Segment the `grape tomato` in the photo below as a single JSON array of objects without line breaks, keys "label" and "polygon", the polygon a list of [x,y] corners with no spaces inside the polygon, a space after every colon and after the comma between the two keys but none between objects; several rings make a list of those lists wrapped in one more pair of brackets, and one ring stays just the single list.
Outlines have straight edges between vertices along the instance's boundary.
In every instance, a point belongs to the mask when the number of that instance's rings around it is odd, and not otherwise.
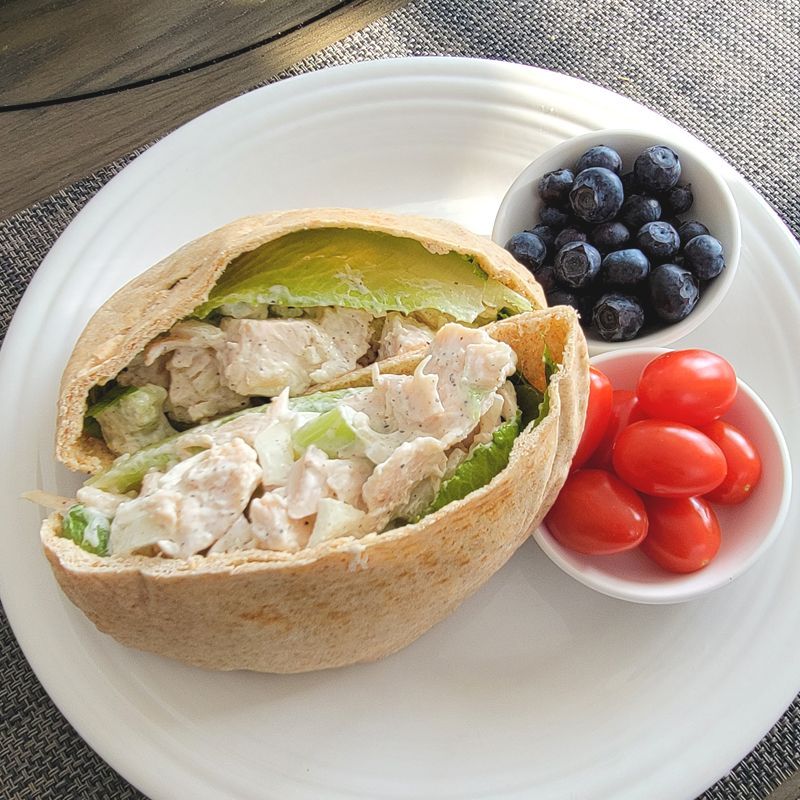
[{"label": "grape tomato", "polygon": [[726,462],[722,451],[713,441],[696,429],[681,423],[664,420],[646,419],[631,424],[620,433],[614,446],[612,458],[614,469],[619,477],[635,489],[646,494],[663,497],[686,497],[705,494],[721,484],[726,474]]},{"label": "grape tomato", "polygon": [[604,434],[593,455],[589,460],[589,467],[612,470],[612,448],[620,432],[630,424],[643,418],[635,392],[631,390],[619,389],[613,391],[611,415]]},{"label": "grape tomato", "polygon": [[649,417],[673,420],[697,427],[707,424],[723,415],[731,406],[736,396],[737,380],[733,367],[722,357],[705,350],[690,349],[664,353],[654,359],[646,365],[639,379],[636,391],[643,412]]},{"label": "grape tomato", "polygon": [[726,474],[721,484],[705,495],[706,499],[712,502],[723,504],[738,504],[747,499],[761,478],[762,464],[759,454],[752,442],[738,429],[732,425],[721,420],[716,420],[701,429],[722,451],[726,461]]},{"label": "grape tomato", "polygon": [[644,505],[638,494],[612,474],[603,470],[583,469],[572,473],[567,479],[545,521],[550,534],[563,546],[581,553],[593,555],[618,553],[637,546],[646,535],[648,526]]},{"label": "grape tomato", "polygon": [[713,509],[700,497],[678,498],[665,498],[647,497],[644,502],[649,522],[648,534],[641,546],[643,553],[664,569],[674,573],[691,573],[703,568],[712,560],[719,550],[721,539],[719,523]]},{"label": "grape tomato", "polygon": [[613,390],[609,378],[599,370],[594,367],[590,367],[590,374],[589,391],[586,416],[583,432],[577,449],[572,461],[571,470],[577,470],[585,463],[594,452],[604,434],[611,415]]}]

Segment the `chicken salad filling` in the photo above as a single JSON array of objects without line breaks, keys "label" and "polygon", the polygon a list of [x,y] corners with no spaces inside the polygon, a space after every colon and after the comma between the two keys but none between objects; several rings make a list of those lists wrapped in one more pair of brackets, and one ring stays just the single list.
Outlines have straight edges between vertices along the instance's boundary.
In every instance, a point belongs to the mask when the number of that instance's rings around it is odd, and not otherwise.
[{"label": "chicken salad filling", "polygon": [[363,536],[415,521],[489,482],[506,464],[522,424],[547,414],[547,394],[532,388],[516,370],[516,354],[507,344],[491,338],[484,330],[448,323],[435,333],[428,351],[411,375],[382,374],[374,364],[371,386],[292,398],[287,386],[267,404],[201,425],[121,457],[77,492],[77,502],[64,513],[62,533],[85,549],[101,555],[143,554],[178,559],[251,549],[296,552],[335,538]]},{"label": "chicken salad filling", "polygon": [[528,300],[485,274],[470,257],[455,253],[433,254],[415,240],[355,229],[319,229],[291,233],[232,260],[204,304],[149,343],[113,380],[92,390],[85,418],[87,433],[104,440],[113,455],[132,453],[173,433],[261,403],[288,388],[291,396],[299,395],[355,369],[430,345],[437,330],[450,321],[475,327],[532,308]]}]

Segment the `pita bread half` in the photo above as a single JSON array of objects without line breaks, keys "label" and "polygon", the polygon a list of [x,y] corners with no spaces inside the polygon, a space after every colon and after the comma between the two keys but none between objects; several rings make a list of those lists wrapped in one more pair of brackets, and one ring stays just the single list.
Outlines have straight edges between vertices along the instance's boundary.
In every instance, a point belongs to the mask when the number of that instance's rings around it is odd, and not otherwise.
[{"label": "pita bread half", "polygon": [[204,302],[229,263],[235,258],[268,242],[295,231],[324,228],[354,228],[384,233],[417,240],[432,253],[454,252],[472,256],[484,272],[531,301],[534,308],[547,307],[543,291],[531,274],[506,251],[487,238],[479,236],[451,222],[372,211],[371,210],[329,209],[303,209],[242,218],[187,244],[118,290],[92,317],[77,342],[62,377],[58,407],[56,457],[71,469],[95,473],[109,465],[114,457],[103,441],[86,434],[83,427],[89,391],[113,378],[155,337],[189,314]]},{"label": "pita bread half", "polygon": [[[518,354],[518,366],[529,381],[540,388],[545,384],[542,359],[544,344],[561,367],[550,380],[548,414],[536,428],[529,425],[516,439],[508,465],[488,484],[415,523],[361,539],[341,538],[295,553],[255,550],[178,560],[138,556],[97,557],[59,535],[60,518],[56,513],[44,521],[41,534],[46,554],[62,589],[99,629],[124,644],[206,668],[288,673],[314,670],[379,659],[406,646],[453,611],[505,563],[545,515],[565,479],[584,424],[588,391],[588,354],[576,313],[567,307],[525,313],[486,327],[492,337],[508,343]],[[422,356],[411,354],[393,362],[392,372],[409,374]]]}]

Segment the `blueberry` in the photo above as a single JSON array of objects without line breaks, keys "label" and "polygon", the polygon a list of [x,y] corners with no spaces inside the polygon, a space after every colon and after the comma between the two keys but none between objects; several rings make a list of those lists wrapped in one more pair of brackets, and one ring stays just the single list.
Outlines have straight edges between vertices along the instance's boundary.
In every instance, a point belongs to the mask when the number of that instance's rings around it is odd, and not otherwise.
[{"label": "blueberry", "polygon": [[545,244],[548,250],[553,246],[556,233],[551,227],[543,224],[538,224],[526,232],[532,233],[540,237]]},{"label": "blueberry", "polygon": [[663,261],[675,255],[680,247],[680,236],[673,226],[666,222],[660,221],[648,222],[640,228],[636,237],[637,244],[646,255],[652,259]]},{"label": "blueberry", "polygon": [[632,194],[624,202],[620,214],[620,218],[625,225],[631,230],[637,230],[644,224],[660,219],[662,211],[659,201],[653,197],[637,194]]},{"label": "blueberry", "polygon": [[672,226],[677,231],[681,224],[682,224],[678,218],[674,216],[670,216],[663,214],[660,221],[662,221]]},{"label": "blueberry", "polygon": [[533,275],[541,286],[545,294],[557,288],[556,278],[554,269],[552,265],[544,265],[533,271]]},{"label": "blueberry", "polygon": [[694,199],[691,187],[691,182],[686,184],[678,184],[663,194],[662,201],[662,206],[665,213],[675,215],[686,213],[692,206]]},{"label": "blueberry", "polygon": [[661,264],[652,271],[649,280],[650,297],[653,309],[659,318],[670,323],[682,320],[696,307],[700,294],[698,284],[694,274],[674,264]]},{"label": "blueberry", "polygon": [[[572,307],[582,316],[587,315],[587,298],[573,291],[561,289],[557,288],[547,294],[547,301],[549,306],[562,305],[567,305]],[[588,313],[592,310],[589,304]]]},{"label": "blueberry", "polygon": [[619,249],[625,245],[630,239],[630,233],[627,227],[622,223],[618,221],[611,221],[613,222],[600,223],[591,230],[590,235],[590,240],[601,253],[605,253]]},{"label": "blueberry", "polygon": [[550,206],[563,207],[567,206],[569,201],[569,193],[574,181],[574,175],[572,171],[568,169],[559,169],[546,173],[540,180],[538,186],[539,195],[545,204]]},{"label": "blueberry", "polygon": [[591,282],[599,272],[601,264],[601,256],[597,249],[588,243],[580,242],[571,242],[562,247],[556,255],[554,266],[556,278],[561,284],[574,288],[579,288],[585,286]]},{"label": "blueberry", "polygon": [[682,245],[685,246],[687,242],[696,236],[710,234],[709,229],[702,223],[696,220],[691,220],[681,224],[678,230]]},{"label": "blueberry", "polygon": [[554,241],[554,247],[556,251],[560,250],[564,245],[573,242],[587,242],[587,234],[575,228],[568,227],[561,231],[556,237]]},{"label": "blueberry", "polygon": [[634,297],[614,292],[605,294],[594,304],[592,315],[592,324],[602,338],[607,341],[626,341],[632,339],[638,334],[644,323],[644,311],[639,301]]},{"label": "blueberry", "polygon": [[681,173],[681,165],[678,155],[671,148],[661,145],[657,145],[648,148],[638,156],[634,164],[634,175],[642,187],[651,192],[663,192],[670,189],[678,183]]},{"label": "blueberry", "polygon": [[543,206],[540,210],[539,215],[539,219],[541,223],[556,230],[560,230],[567,226],[570,220],[570,215],[559,209],[552,206]]},{"label": "blueberry", "polygon": [[524,231],[513,235],[505,245],[505,249],[520,263],[534,273],[543,263],[546,257],[546,245],[538,235]]},{"label": "blueberry", "polygon": [[632,171],[622,175],[621,179],[625,196],[627,197],[632,194],[637,193],[640,188],[633,172]]},{"label": "blueberry", "polygon": [[618,214],[624,199],[622,184],[619,177],[611,171],[602,167],[591,167],[580,172],[576,177],[570,195],[570,203],[574,212],[579,218],[592,223],[608,221]]},{"label": "blueberry", "polygon": [[603,145],[598,145],[591,148],[580,156],[575,166],[575,174],[591,167],[600,167],[605,168],[619,175],[622,169],[622,160],[618,153],[610,147]]},{"label": "blueberry", "polygon": [[693,237],[685,246],[684,251],[685,266],[702,280],[709,280],[719,275],[725,267],[722,244],[708,233]]},{"label": "blueberry", "polygon": [[605,283],[620,285],[631,286],[638,284],[646,279],[650,271],[650,263],[647,257],[641,250],[632,248],[612,252],[605,256],[602,262],[601,274]]}]

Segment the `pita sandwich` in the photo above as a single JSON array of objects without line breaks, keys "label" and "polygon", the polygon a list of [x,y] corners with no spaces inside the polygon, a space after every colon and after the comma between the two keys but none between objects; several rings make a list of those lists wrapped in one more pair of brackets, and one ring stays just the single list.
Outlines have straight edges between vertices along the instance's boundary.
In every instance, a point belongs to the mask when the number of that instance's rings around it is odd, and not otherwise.
[{"label": "pita sandwich", "polygon": [[[334,210],[289,212],[239,221],[183,248],[122,289],[89,321],[65,372],[59,409],[58,457],[69,466],[93,473],[83,488],[42,524],[45,553],[64,592],[98,628],[123,644],[210,669],[299,672],[375,660],[404,647],[450,613],[507,561],[550,507],[562,485],[582,431],[588,391],[588,354],[576,313],[567,307],[545,309],[540,287],[504,250],[449,223],[366,212]],[[316,374],[265,395],[246,395],[247,402],[188,422],[171,416],[171,384],[125,385],[119,377],[149,351],[158,359],[195,364],[180,348],[204,348],[222,364],[224,346],[206,328],[191,345],[175,333],[176,326],[213,325],[229,336],[237,320],[296,323],[281,327],[281,343],[289,341],[288,331],[311,329],[310,351],[327,342],[309,326],[329,327],[308,302],[312,289],[282,284],[281,292],[238,275],[225,286],[226,267],[265,245],[299,232],[342,229],[410,240],[431,256],[457,255],[482,282],[468,283],[468,303],[457,296],[463,268],[457,260],[443,266],[457,273],[452,286],[428,286],[448,310],[409,301],[385,290],[382,308],[371,308],[369,349],[338,375],[315,366]],[[110,443],[86,422],[127,401],[124,422],[150,420],[156,394],[160,413],[172,427],[160,438],[121,452],[113,434]],[[377,292],[362,258],[345,260],[335,275],[353,291],[339,300],[349,314],[361,294]],[[389,323],[401,332],[399,349],[381,348]],[[265,298],[283,303],[277,315],[259,310]],[[218,377],[241,379],[248,369],[218,370]],[[321,241],[302,262],[311,270]],[[96,396],[110,382],[115,392]]]}]

